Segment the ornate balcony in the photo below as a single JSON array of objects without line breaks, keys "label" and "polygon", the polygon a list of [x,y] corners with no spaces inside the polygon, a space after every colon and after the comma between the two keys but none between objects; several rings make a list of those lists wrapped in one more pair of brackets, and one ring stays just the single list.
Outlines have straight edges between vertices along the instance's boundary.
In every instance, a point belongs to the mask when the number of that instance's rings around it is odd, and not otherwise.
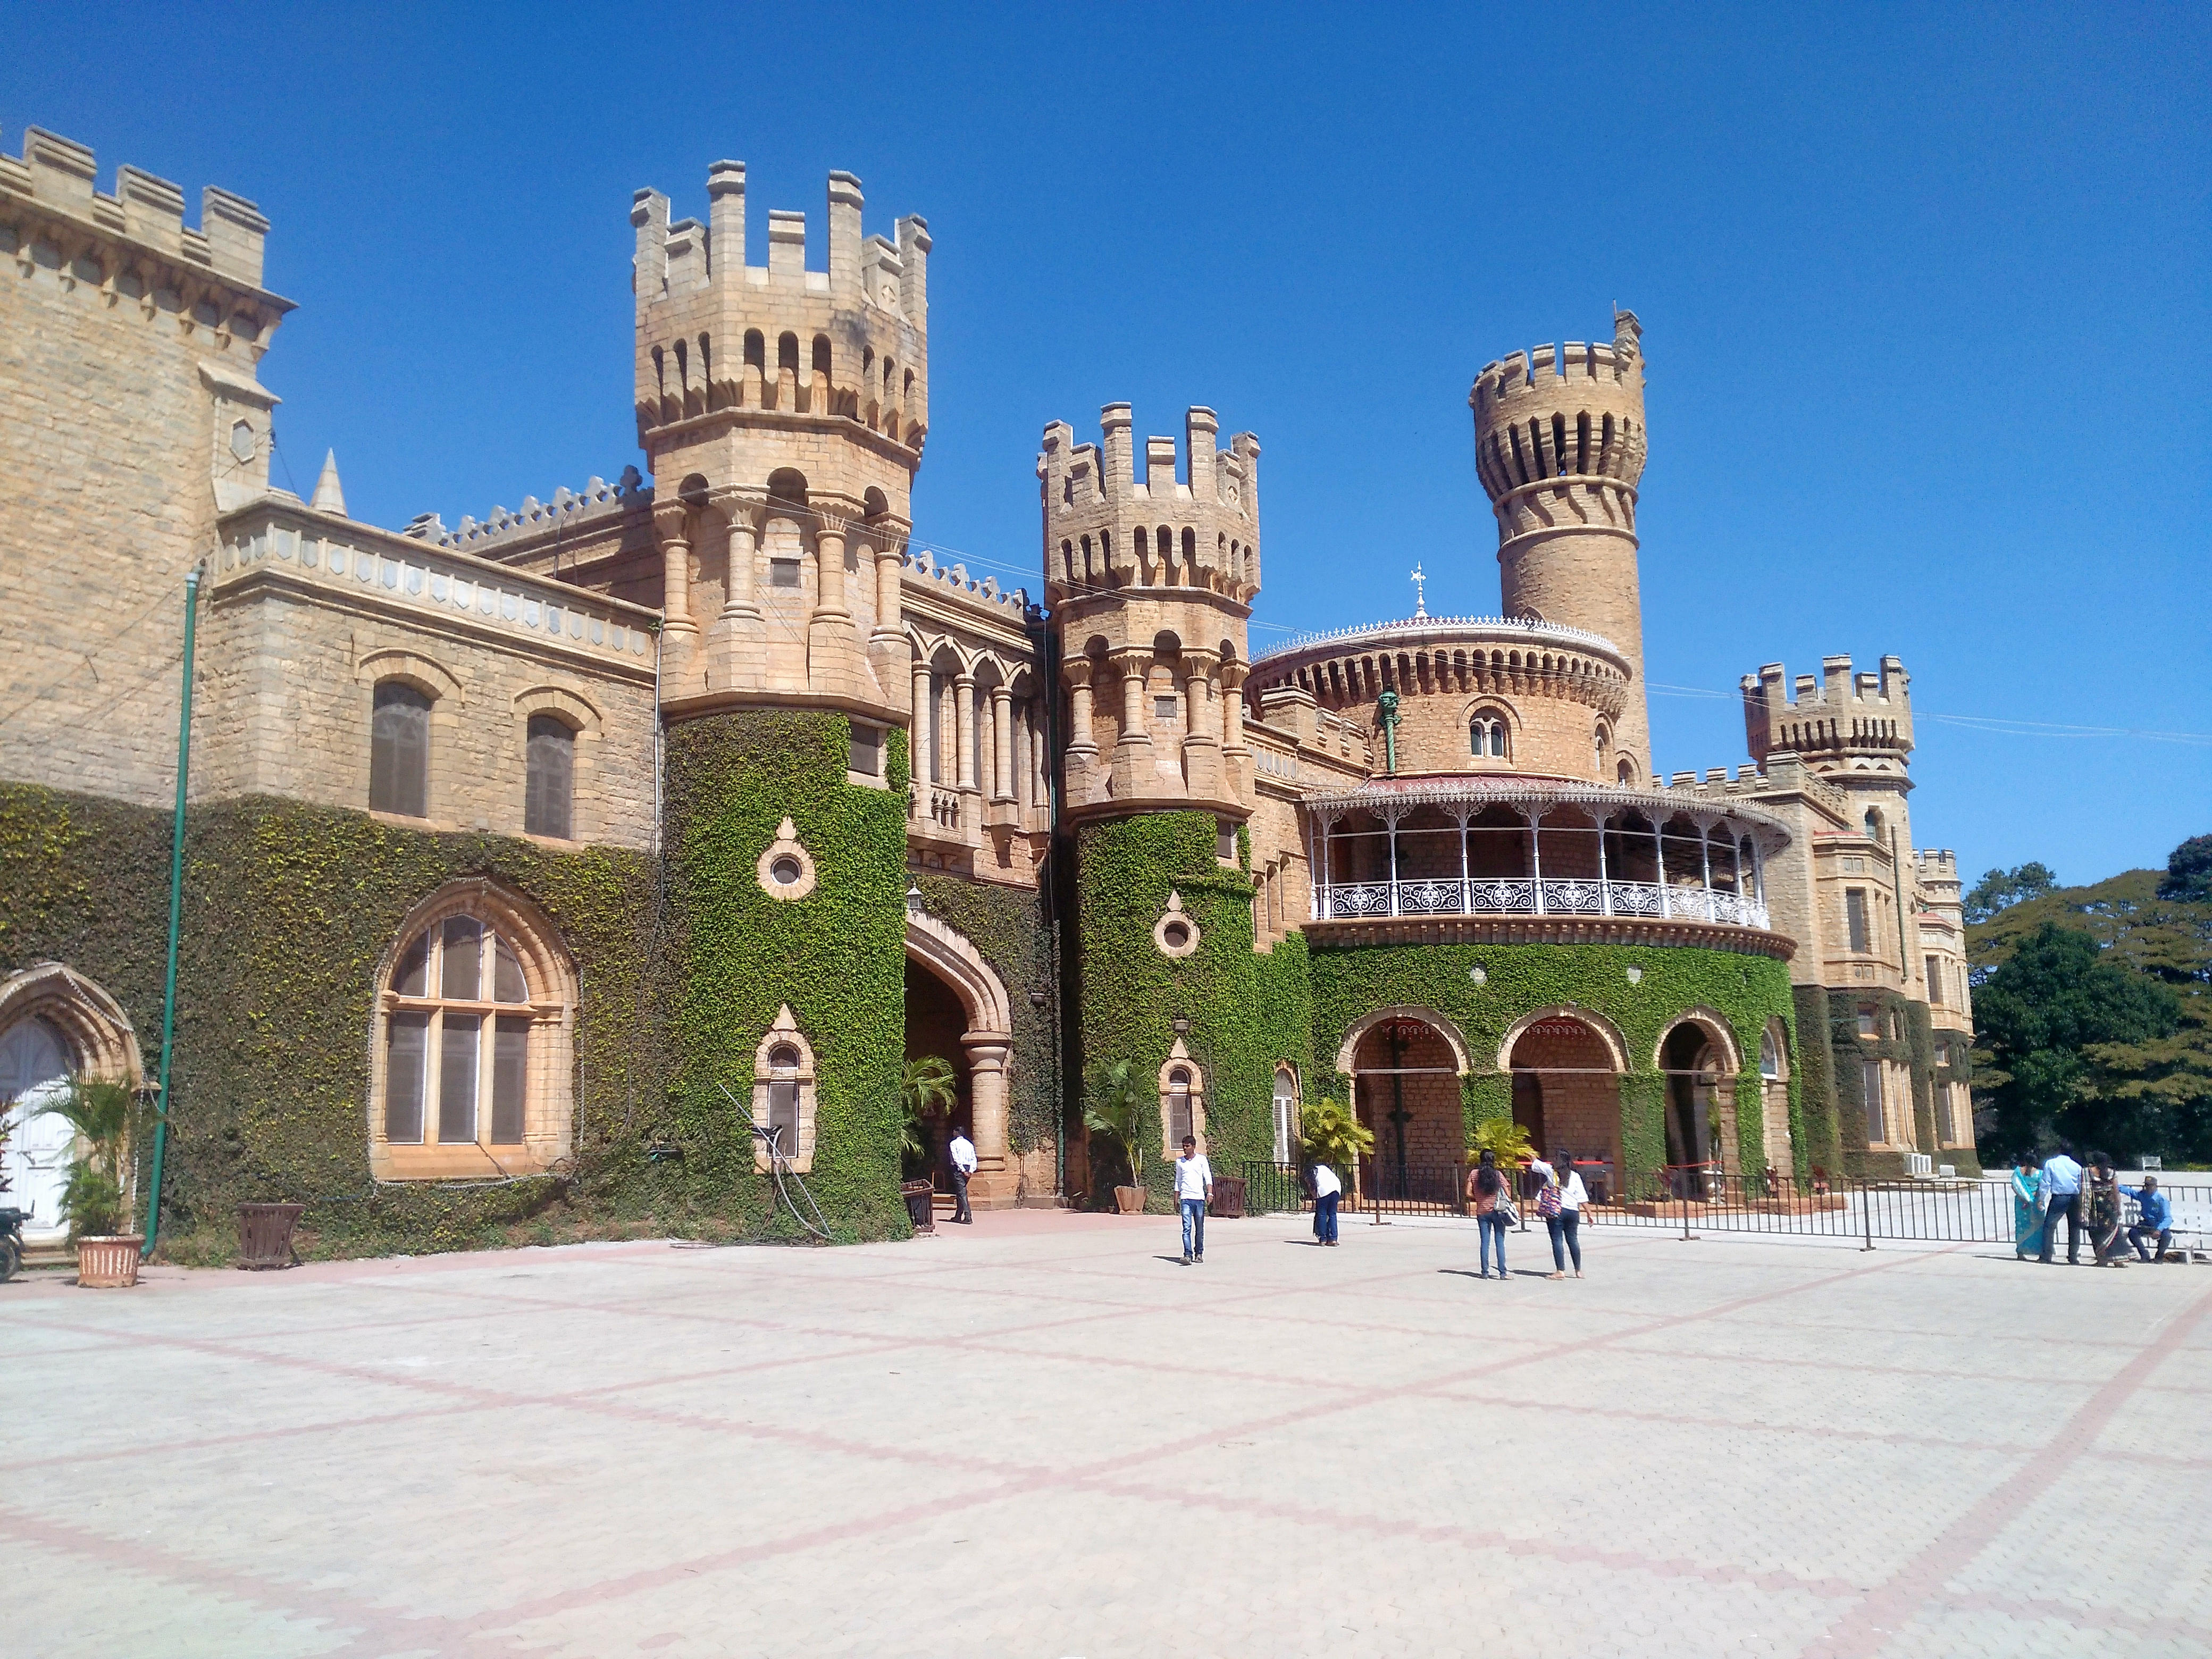
[{"label": "ornate balcony", "polygon": [[1691,884],[1663,885],[1651,882],[1519,878],[1473,878],[1352,883],[1322,886],[1315,890],[1316,921],[1358,921],[1441,915],[1622,917],[1686,921],[1765,929],[1770,926],[1766,906],[1758,900],[1729,890]]}]

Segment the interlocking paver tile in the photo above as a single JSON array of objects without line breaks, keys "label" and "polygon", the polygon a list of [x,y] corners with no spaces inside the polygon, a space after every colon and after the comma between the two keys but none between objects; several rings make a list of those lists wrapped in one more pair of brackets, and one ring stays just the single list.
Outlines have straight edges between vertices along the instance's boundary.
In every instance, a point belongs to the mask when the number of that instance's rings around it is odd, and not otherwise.
[{"label": "interlocking paver tile", "polygon": [[1541,1235],[1516,1236],[1513,1280],[1471,1279],[1474,1237],[1455,1225],[1348,1226],[1340,1250],[1315,1251],[1287,1220],[1216,1223],[1203,1268],[1176,1264],[1170,1221],[1020,1214],[909,1243],[842,1250],[696,1249],[656,1242],[308,1267],[277,1276],[155,1272],[139,1291],[102,1297],[41,1279],[0,1288],[0,1332],[20,1406],[0,1418],[0,1529],[14,1569],[0,1647],[60,1659],[77,1655],[537,1656],[1303,1654],[1804,1655],[1812,1659],[2074,1653],[2095,1644],[2152,1656],[2212,1648],[2212,1538],[2195,1512],[2212,1454],[2212,1279],[2193,1269],[2108,1275],[2021,1267],[1996,1253],[1589,1230],[1588,1280],[1547,1282]]}]

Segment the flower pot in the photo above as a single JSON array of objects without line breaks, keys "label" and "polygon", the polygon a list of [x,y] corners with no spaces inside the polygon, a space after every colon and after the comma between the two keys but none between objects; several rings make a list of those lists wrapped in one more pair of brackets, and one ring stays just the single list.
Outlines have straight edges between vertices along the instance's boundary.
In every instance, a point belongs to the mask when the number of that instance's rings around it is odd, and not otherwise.
[{"label": "flower pot", "polygon": [[1145,1188],[1136,1186],[1116,1186],[1114,1189],[1119,1213],[1128,1214],[1141,1213],[1144,1210],[1146,1194]]},{"label": "flower pot", "polygon": [[143,1236],[84,1237],[77,1241],[79,1268],[77,1284],[84,1288],[125,1288],[137,1285]]},{"label": "flower pot", "polygon": [[910,1222],[915,1231],[920,1233],[933,1233],[933,1184],[927,1179],[902,1182],[901,1194],[908,1211]]},{"label": "flower pot", "polygon": [[242,1203],[237,1206],[240,1231],[240,1255],[235,1266],[248,1270],[280,1269],[300,1264],[291,1242],[295,1227],[305,1207],[300,1204]]}]

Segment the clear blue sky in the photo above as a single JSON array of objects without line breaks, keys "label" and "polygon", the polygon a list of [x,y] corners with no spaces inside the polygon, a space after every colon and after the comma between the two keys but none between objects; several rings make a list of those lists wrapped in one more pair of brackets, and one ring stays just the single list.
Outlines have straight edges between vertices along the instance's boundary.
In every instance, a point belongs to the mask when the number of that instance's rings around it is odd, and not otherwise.
[{"label": "clear blue sky", "polygon": [[[2208,27],[2202,6],[1636,9],[968,8],[941,19],[916,6],[374,9],[16,7],[0,88],[7,149],[35,123],[94,146],[107,189],[117,161],[252,197],[272,219],[268,281],[301,305],[263,366],[298,487],[335,446],[355,515],[392,526],[426,509],[453,521],[637,462],[629,390],[629,199],[651,184],[701,217],[710,161],[748,162],[754,261],[764,263],[765,209],[804,207],[817,227],[831,167],[862,176],[871,231],[915,211],[932,222],[932,434],[916,495],[917,537],[1015,583],[1037,567],[1035,444],[1048,419],[1092,427],[1102,402],[1133,400],[1140,434],[1174,432],[1194,401],[1261,436],[1266,577],[1253,641],[1409,611],[1408,567],[1426,566],[1431,611],[1496,611],[1495,532],[1473,471],[1467,388],[1483,362],[1541,340],[1606,338],[1616,300],[1644,320],[1651,447],[1639,519],[1656,763],[1669,771],[1743,757],[1737,676],[1767,660],[1814,672],[1824,653],[1905,659],[1919,714],[1915,839],[1955,848],[1969,872],[2039,857],[2072,882],[2150,862],[2212,823],[2212,363],[2208,363]],[[2057,727],[2196,733],[2193,743]]]}]

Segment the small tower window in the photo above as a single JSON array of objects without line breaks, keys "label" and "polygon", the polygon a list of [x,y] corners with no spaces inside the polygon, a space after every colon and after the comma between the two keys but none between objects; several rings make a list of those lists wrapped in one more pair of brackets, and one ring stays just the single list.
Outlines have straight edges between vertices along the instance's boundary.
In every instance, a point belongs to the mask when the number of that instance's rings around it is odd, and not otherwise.
[{"label": "small tower window", "polygon": [[1508,751],[1507,729],[1504,721],[1498,719],[1479,717],[1470,724],[1470,747],[1472,755],[1477,757],[1506,758]]}]

